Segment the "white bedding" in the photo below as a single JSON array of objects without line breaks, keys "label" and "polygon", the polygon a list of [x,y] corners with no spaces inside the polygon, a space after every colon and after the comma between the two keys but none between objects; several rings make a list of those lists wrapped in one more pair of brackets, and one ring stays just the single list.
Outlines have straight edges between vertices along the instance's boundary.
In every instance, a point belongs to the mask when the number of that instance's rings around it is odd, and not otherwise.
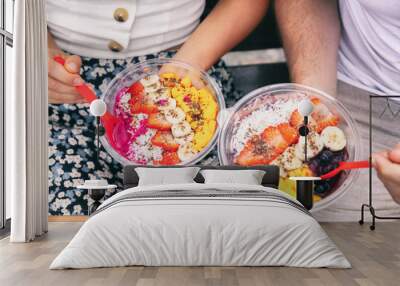
[{"label": "white bedding", "polygon": [[[87,221],[68,245],[51,264],[50,269],[104,267],[135,265],[156,266],[192,266],[196,265],[233,266],[283,266],[349,268],[350,264],[325,233],[316,220],[295,201],[277,190],[260,186],[232,184],[183,184],[179,185],[149,186],[137,187],[123,191],[105,201],[99,208],[98,212]],[[170,197],[154,197],[153,194],[164,194],[175,190],[181,190]],[[191,193],[203,194],[200,196],[190,196]],[[226,192],[226,196],[218,195]]]}]

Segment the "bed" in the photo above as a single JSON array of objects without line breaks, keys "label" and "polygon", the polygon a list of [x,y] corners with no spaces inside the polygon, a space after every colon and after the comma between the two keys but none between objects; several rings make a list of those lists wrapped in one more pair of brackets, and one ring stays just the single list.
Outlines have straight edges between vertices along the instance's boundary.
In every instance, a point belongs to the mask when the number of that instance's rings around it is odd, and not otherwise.
[{"label": "bed", "polygon": [[[277,190],[279,178],[279,170],[273,166],[261,166],[256,168],[265,172],[260,185],[205,183],[200,173],[195,178],[195,183],[142,186],[138,186],[139,179],[134,166],[127,166],[124,170],[124,184],[126,189],[106,200],[84,224],[72,240],[50,265],[50,269],[112,267],[138,265],[151,266],[277,266],[349,268],[350,264],[341,252],[330,239],[318,223],[300,203]],[[206,166],[201,169],[234,169],[241,170],[247,168],[225,166],[221,167]]]}]

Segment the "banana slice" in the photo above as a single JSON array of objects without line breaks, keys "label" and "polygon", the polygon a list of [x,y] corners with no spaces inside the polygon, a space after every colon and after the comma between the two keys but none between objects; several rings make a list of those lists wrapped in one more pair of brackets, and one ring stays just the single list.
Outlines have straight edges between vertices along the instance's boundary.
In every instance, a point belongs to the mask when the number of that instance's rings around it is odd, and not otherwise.
[{"label": "banana slice", "polygon": [[149,94],[149,93],[153,93],[158,91],[161,87],[161,86],[160,82],[156,82],[156,83],[144,87],[145,92]]},{"label": "banana slice", "polygon": [[194,138],[194,134],[192,131],[191,133],[185,136],[181,137],[175,137],[175,143],[176,141],[179,145],[183,145],[189,142],[192,142]]},{"label": "banana slice", "polygon": [[193,146],[194,145],[190,142],[187,143],[179,146],[177,153],[178,156],[180,160],[184,162],[185,161],[192,159],[197,153]]},{"label": "banana slice", "polygon": [[[166,119],[169,123],[174,125],[180,123],[185,120],[186,115],[184,111],[181,108],[177,107],[175,108],[165,110],[164,114]],[[178,136],[176,137],[181,137],[186,135],[188,134],[184,134],[184,135]],[[176,106],[176,102],[175,100],[175,104]],[[190,129],[190,126],[189,127]]]},{"label": "banana slice", "polygon": [[174,137],[183,137],[189,135],[192,131],[190,124],[186,121],[182,121],[182,122],[172,125],[171,130]]},{"label": "banana slice", "polygon": [[154,75],[149,75],[140,80],[140,82],[145,88],[149,86],[152,86],[156,84],[159,84],[160,82],[159,76],[156,74],[152,74]]},{"label": "banana slice", "polygon": [[177,109],[176,104],[176,100],[172,98],[168,97],[169,98],[159,100],[155,103],[157,106],[159,110],[164,111],[171,110],[175,110]]},{"label": "banana slice", "polygon": [[346,138],[344,133],[340,128],[332,126],[328,126],[330,127],[327,127],[322,131],[321,136],[322,141],[325,146],[326,147],[332,151],[339,151],[343,149],[346,146],[347,142]]},{"label": "banana slice", "polygon": [[279,157],[281,162],[283,163],[283,166],[285,170],[289,171],[297,169],[301,167],[303,163],[296,155],[296,152],[295,147],[288,147],[283,154]]},{"label": "banana slice", "polygon": [[149,99],[151,102],[155,104],[156,102],[160,100],[165,99],[165,100],[169,98],[168,96],[165,96],[158,91],[155,92],[147,93],[147,95],[146,95]]},{"label": "banana slice", "polygon": [[[324,145],[321,138],[319,134],[315,132],[312,132],[308,134],[307,139],[307,159],[310,159],[318,155],[322,150],[324,146]],[[296,145],[295,148],[295,153],[296,157],[302,161],[305,161],[304,144],[305,146],[305,138],[304,136],[300,136],[299,141]]]}]

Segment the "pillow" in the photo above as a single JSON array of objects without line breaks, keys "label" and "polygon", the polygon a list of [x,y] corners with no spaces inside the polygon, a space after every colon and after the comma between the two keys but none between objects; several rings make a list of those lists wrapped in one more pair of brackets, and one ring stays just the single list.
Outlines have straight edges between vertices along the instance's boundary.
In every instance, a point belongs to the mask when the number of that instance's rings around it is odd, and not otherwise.
[{"label": "pillow", "polygon": [[195,183],[194,179],[201,168],[197,167],[175,168],[168,168],[158,167],[154,168],[136,167],[135,170],[139,177],[139,181],[138,185],[141,186],[155,185],[176,184]]},{"label": "pillow", "polygon": [[265,172],[266,171],[258,170],[224,170],[210,169],[208,170],[203,170],[200,172],[204,179],[206,184],[213,183],[231,183],[240,184],[261,185]]}]

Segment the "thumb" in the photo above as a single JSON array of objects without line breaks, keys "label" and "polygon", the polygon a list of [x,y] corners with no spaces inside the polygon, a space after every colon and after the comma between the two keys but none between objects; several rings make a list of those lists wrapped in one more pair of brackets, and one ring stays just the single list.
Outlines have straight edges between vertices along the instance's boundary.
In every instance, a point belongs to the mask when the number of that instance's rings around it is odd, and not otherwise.
[{"label": "thumb", "polygon": [[391,163],[390,162],[384,154],[380,153],[376,153],[372,155],[372,166],[378,171],[380,171],[387,163]]},{"label": "thumb", "polygon": [[67,71],[71,73],[78,74],[79,74],[82,62],[80,57],[76,55],[70,55],[72,56],[67,56],[65,62],[64,66]]},{"label": "thumb", "polygon": [[388,158],[389,156],[389,152],[385,150],[386,151],[382,151],[378,152],[372,154],[372,166],[375,167],[376,163],[378,157],[383,158]]}]

